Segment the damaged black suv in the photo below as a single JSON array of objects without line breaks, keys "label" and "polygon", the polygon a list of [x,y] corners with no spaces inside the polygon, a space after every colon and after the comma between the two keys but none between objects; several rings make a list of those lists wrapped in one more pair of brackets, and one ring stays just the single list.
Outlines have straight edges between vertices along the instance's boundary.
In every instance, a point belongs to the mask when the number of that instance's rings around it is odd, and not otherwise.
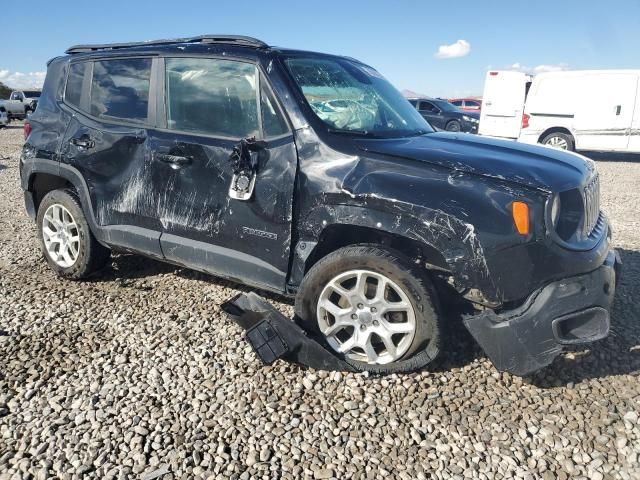
[{"label": "damaged black suv", "polygon": [[50,62],[39,105],[26,126],[28,134],[21,159],[21,176],[27,211],[34,218],[46,261],[60,276],[80,280],[105,265],[112,249],[135,252],[267,290],[295,296],[297,321],[308,333],[354,368],[379,372],[408,371],[423,368],[455,344],[447,338],[440,296],[449,289],[476,309],[463,322],[498,368],[522,375],[549,364],[565,345],[594,341],[607,335],[619,261],[610,244],[610,228],[600,209],[598,175],[592,162],[581,155],[464,134],[436,133],[406,99],[373,68],[351,58],[272,47],[250,37],[207,35],[191,38],[140,43],[76,46]]}]

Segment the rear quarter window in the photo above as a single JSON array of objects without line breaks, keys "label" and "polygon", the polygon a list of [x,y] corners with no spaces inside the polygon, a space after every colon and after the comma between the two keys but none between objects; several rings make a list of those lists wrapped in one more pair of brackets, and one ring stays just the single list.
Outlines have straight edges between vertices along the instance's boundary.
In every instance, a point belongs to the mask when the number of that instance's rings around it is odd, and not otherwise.
[{"label": "rear quarter window", "polygon": [[66,103],[67,103],[80,109],[80,104],[85,72],[86,63],[82,62],[83,63],[72,63],[69,68],[64,98]]},{"label": "rear quarter window", "polygon": [[151,69],[152,60],[148,58],[130,58],[99,61],[94,62],[91,86],[90,112],[94,117],[103,118],[121,119],[140,123],[146,121],[148,112]]}]

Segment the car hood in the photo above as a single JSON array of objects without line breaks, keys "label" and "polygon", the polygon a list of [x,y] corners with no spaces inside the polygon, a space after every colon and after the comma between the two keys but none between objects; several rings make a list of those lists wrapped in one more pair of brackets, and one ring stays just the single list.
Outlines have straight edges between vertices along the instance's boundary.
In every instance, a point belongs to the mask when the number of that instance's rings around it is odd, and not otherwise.
[{"label": "car hood", "polygon": [[415,137],[388,139],[356,139],[356,144],[363,151],[379,154],[422,161],[459,171],[466,172],[516,183],[548,192],[560,192],[583,185],[590,176],[594,168],[593,162],[580,155],[546,147],[523,144],[515,142],[467,134],[457,134],[438,132]]}]

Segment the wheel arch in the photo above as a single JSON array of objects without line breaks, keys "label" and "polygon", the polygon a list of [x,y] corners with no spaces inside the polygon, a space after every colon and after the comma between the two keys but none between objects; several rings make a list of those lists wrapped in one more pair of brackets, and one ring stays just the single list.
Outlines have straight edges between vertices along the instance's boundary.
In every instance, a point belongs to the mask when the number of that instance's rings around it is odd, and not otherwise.
[{"label": "wheel arch", "polygon": [[305,273],[322,258],[342,247],[360,244],[377,244],[389,247],[401,252],[412,260],[423,262],[434,270],[448,271],[448,265],[443,254],[433,245],[396,233],[365,226],[349,224],[338,223],[327,226],[319,235],[317,243],[305,261],[304,268]]},{"label": "wheel arch", "polygon": [[576,143],[576,137],[572,131],[568,127],[555,126],[545,129],[539,136],[537,142],[541,143],[544,138],[550,134],[555,133],[561,133],[569,135],[573,140],[575,147]]},{"label": "wheel arch", "polygon": [[76,192],[91,230],[96,235],[98,229],[91,205],[88,187],[80,173],[74,168],[54,160],[38,158],[25,159],[22,169],[22,187],[26,195],[31,197],[34,209],[34,216],[37,211],[37,206],[47,193],[58,188],[71,188]]},{"label": "wheel arch", "polygon": [[64,189],[71,188],[77,192],[77,190],[73,184],[67,179],[55,174],[35,171],[32,174],[29,179],[29,186],[28,191],[32,192],[34,210],[36,215],[43,198],[50,192],[59,189]]}]

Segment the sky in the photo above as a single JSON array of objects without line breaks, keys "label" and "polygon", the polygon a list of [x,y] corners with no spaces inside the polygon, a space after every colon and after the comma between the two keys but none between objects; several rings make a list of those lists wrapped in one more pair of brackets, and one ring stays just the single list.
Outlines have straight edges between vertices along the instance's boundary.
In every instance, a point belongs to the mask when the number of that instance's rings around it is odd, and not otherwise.
[{"label": "sky", "polygon": [[0,81],[14,88],[39,87],[44,80],[47,60],[62,53],[73,44],[136,41],[188,36],[206,33],[242,34],[256,37],[271,45],[332,53],[354,57],[376,68],[398,88],[434,96],[451,97],[481,95],[487,69],[514,69],[531,72],[570,69],[640,68],[640,0],[610,1],[543,0],[534,2],[508,1],[480,1],[372,0],[274,1],[116,0],[95,2],[91,0],[32,0],[24,5],[26,18],[4,17],[3,39],[0,43]]}]

